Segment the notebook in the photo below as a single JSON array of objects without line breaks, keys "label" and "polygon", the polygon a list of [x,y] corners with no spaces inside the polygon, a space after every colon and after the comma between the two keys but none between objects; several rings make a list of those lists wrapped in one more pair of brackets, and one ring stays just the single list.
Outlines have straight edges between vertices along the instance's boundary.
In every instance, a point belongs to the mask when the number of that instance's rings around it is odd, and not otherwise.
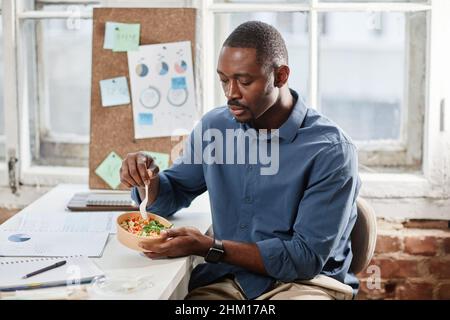
[{"label": "notebook", "polygon": [[[11,291],[38,288],[60,286],[69,285],[73,285],[91,282],[94,278],[104,276],[103,271],[99,269],[95,263],[88,258],[83,256],[72,256],[70,257],[38,258],[24,258],[20,259],[0,258],[0,291]],[[63,260],[68,261],[65,265],[36,275],[26,279],[22,279],[23,276],[32,272],[46,267]]]},{"label": "notebook", "polygon": [[130,193],[122,194],[99,193],[91,193],[87,195],[86,204],[88,206],[119,206],[124,207],[131,206],[135,206],[135,202],[130,198]]},{"label": "notebook", "polygon": [[88,193],[76,193],[71,199],[67,205],[67,208],[72,211],[135,211],[139,210],[135,202],[132,200],[129,192],[125,193],[121,192],[107,193],[108,192],[91,193],[93,192]]}]

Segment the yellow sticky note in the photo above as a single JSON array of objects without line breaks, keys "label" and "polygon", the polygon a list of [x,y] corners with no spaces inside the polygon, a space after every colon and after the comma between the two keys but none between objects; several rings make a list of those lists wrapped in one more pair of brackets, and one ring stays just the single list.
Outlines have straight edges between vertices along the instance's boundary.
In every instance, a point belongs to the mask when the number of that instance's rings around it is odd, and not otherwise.
[{"label": "yellow sticky note", "polygon": [[116,24],[114,30],[114,39],[113,50],[114,52],[131,51],[137,51],[139,47],[140,33],[140,24],[126,24],[120,23],[122,24]]},{"label": "yellow sticky note", "polygon": [[95,173],[105,181],[112,189],[116,189],[121,183],[120,178],[120,170],[122,163],[122,159],[115,152],[111,152],[97,168],[96,167]]}]

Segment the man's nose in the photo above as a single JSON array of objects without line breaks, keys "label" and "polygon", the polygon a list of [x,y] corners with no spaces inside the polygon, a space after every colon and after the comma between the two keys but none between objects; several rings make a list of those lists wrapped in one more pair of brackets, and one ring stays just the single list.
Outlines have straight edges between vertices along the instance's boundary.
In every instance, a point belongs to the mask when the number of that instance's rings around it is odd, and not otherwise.
[{"label": "man's nose", "polygon": [[227,89],[226,96],[228,100],[233,100],[242,98],[242,96],[237,84],[237,81],[233,79],[229,81],[229,85]]}]

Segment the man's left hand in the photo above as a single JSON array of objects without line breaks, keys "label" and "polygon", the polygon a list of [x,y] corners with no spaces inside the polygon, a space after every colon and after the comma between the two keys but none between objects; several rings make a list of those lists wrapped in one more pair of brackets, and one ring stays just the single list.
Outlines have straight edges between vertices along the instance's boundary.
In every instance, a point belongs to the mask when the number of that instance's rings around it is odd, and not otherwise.
[{"label": "man's left hand", "polygon": [[201,233],[198,229],[191,227],[183,227],[171,229],[161,231],[160,235],[163,241],[155,244],[150,244],[140,243],[140,246],[145,250],[144,254],[148,257],[154,259],[164,257],[177,257],[193,255],[205,256],[213,243],[213,239],[212,238]]}]

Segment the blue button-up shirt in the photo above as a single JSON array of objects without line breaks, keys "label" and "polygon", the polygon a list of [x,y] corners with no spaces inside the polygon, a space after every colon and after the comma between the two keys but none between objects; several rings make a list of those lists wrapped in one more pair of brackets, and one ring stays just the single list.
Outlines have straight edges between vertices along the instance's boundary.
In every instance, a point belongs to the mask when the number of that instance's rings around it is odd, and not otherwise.
[{"label": "blue button-up shirt", "polygon": [[[168,169],[160,173],[160,191],[157,199],[147,210],[167,217],[184,207],[188,207],[194,198],[208,190],[210,199],[214,236],[219,239],[257,244],[268,276],[253,273],[243,268],[224,263],[213,264],[205,263],[199,265],[192,271],[189,290],[208,284],[227,274],[233,274],[248,299],[253,299],[270,289],[276,280],[287,282],[303,279],[310,279],[319,274],[325,274],[351,286],[357,291],[359,281],[349,270],[352,258],[350,235],[356,219],[356,200],[360,186],[360,180],[358,176],[357,151],[350,139],[332,122],[314,110],[306,107],[295,91],[291,90],[296,102],[290,115],[278,131],[279,163],[278,173],[270,175],[261,175],[261,168],[268,167],[267,163],[253,163],[247,158],[244,164],[228,164],[226,154],[233,150],[235,161],[238,153],[242,151],[242,145],[223,143],[224,155],[219,151],[211,151],[211,143],[219,132],[225,137],[226,133],[241,129],[244,133],[251,128],[248,124],[243,124],[236,121],[226,106],[217,108],[207,113],[191,134],[184,154]],[[140,204],[140,199],[136,187],[132,191],[132,197]],[[215,155],[217,160],[213,161],[204,154]],[[266,135],[265,143],[269,144],[272,136]],[[199,143],[195,136],[204,138]],[[257,135],[256,140],[265,140]]]}]

